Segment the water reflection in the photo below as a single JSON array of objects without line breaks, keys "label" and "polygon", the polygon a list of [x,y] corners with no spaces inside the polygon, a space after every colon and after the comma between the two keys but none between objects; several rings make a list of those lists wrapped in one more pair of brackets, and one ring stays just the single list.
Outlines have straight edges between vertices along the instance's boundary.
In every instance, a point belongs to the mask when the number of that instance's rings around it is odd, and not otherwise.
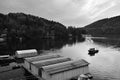
[{"label": "water reflection", "polygon": [[[93,41],[88,41],[88,39],[84,42],[74,44],[76,45],[71,46],[67,45],[65,46],[61,49],[61,53],[60,54],[65,56],[67,57],[71,57],[73,59],[83,59],[87,60],[90,64],[90,71],[93,75],[94,76],[94,80],[120,80],[120,75],[119,77],[120,71],[120,65],[119,60],[120,56],[119,52],[120,53],[116,48],[106,45],[108,46],[103,45],[99,45],[99,44]],[[89,56],[88,54],[88,50],[92,47],[97,48],[99,51],[100,52],[96,54],[93,56]]]},{"label": "water reflection", "polygon": [[[53,49],[54,50],[58,50],[54,53],[59,54],[68,57],[69,57],[75,60],[78,59],[84,59],[90,63],[89,68],[90,66],[90,71],[93,75],[94,76],[94,80],[120,80],[120,64],[119,60],[120,56],[120,49],[118,45],[116,45],[119,43],[119,40],[115,41],[116,40],[107,40],[103,38],[102,39],[94,38],[88,38],[83,42],[76,40],[64,40],[66,41],[60,40],[44,40],[31,42],[27,42],[20,44],[16,44],[11,43],[11,45],[4,49],[13,50],[22,49],[35,48],[39,50],[49,50]],[[99,50],[99,53],[98,53],[93,56],[88,55],[88,50],[91,48],[95,48]],[[113,46],[117,46],[117,48],[115,47]],[[114,43],[118,43],[116,44]],[[9,52],[8,50],[7,52]]]},{"label": "water reflection", "polygon": [[96,53],[92,54],[88,53],[88,55],[93,56],[95,56]]},{"label": "water reflection", "polygon": [[2,54],[6,55],[4,54],[9,54],[13,55],[14,54],[16,50],[30,49],[45,50],[55,50],[60,49],[67,44],[70,46],[71,46],[77,42],[81,42],[85,40],[83,39],[78,39],[80,40],[76,39],[78,40],[74,39],[66,40],[61,40],[47,39],[40,39],[42,40],[38,40],[23,42],[22,43],[16,42],[9,42],[5,45],[1,45],[0,48],[0,52],[2,56]]},{"label": "water reflection", "polygon": [[103,44],[101,45],[107,46],[111,46],[111,45],[115,47],[120,47],[120,39],[116,38],[101,38],[103,39],[92,38],[92,40],[100,45]]}]

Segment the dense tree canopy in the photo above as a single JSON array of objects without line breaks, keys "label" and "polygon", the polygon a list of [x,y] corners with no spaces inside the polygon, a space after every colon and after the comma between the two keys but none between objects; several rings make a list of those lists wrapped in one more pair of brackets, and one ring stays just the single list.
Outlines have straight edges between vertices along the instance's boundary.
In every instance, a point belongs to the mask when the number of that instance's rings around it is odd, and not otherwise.
[{"label": "dense tree canopy", "polygon": [[85,26],[85,28],[89,34],[93,35],[94,36],[100,36],[113,37],[118,37],[119,36],[120,38],[120,16],[115,16],[117,17],[108,18],[97,21],[89,25]]},{"label": "dense tree canopy", "polygon": [[10,13],[6,15],[2,14],[0,14],[0,35],[5,34],[7,35],[7,39],[10,40],[32,40],[44,38],[61,39],[67,39],[71,36],[68,35],[71,34],[73,36],[81,37],[81,34],[86,32],[84,30],[72,27],[67,28],[62,24],[58,22],[52,21],[39,17],[28,14],[20,13]]}]

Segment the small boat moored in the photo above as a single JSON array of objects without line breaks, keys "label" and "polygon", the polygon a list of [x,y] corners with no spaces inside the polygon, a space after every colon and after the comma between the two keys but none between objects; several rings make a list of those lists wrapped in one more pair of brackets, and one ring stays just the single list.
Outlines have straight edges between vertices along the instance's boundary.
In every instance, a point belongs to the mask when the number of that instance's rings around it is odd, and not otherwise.
[{"label": "small boat moored", "polygon": [[89,54],[94,54],[99,52],[100,51],[94,48],[91,48],[88,50]]}]

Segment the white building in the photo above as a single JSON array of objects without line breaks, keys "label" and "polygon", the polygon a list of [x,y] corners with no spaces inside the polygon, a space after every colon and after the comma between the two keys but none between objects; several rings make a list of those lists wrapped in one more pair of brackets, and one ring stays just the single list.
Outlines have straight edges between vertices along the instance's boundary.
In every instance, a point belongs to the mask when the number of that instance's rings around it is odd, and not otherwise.
[{"label": "white building", "polygon": [[[31,72],[33,75],[38,76],[44,79],[45,80],[70,80],[72,78],[77,77],[82,74],[86,74],[89,73],[89,69],[88,67],[89,63],[84,60],[71,61],[67,60],[69,61],[59,62],[57,63],[55,62],[57,62],[57,58],[56,61],[54,60],[51,59],[50,61],[46,60],[47,61],[40,61],[37,63],[38,62],[33,62],[31,66]],[[50,64],[53,63],[55,63],[55,64]],[[62,59],[60,60],[62,61]],[[48,63],[49,61],[50,63]]]},{"label": "white building", "polygon": [[19,50],[15,52],[15,56],[18,58],[22,58],[34,56],[38,55],[37,50],[35,49],[32,49],[28,50]]},{"label": "white building", "polygon": [[41,55],[33,57],[25,58],[24,65],[25,68],[35,76],[41,79],[42,77],[42,80],[70,80],[72,78],[79,77],[80,75],[89,73],[89,66],[88,68],[89,63],[86,61],[82,59],[80,60],[75,60],[75,61],[70,59],[70,58],[63,57],[59,55],[55,54],[44,54],[46,55]]},{"label": "white building", "polygon": [[70,61],[56,64],[47,66],[43,66],[40,73],[42,74],[41,77],[46,80],[68,80],[72,78],[76,77],[82,74],[86,74],[90,72],[89,71],[88,67],[89,63],[84,60],[79,60],[77,61]]},{"label": "white building", "polygon": [[59,57],[61,58],[56,58],[44,60],[40,61],[32,62],[31,67],[31,71],[34,75],[41,76],[42,76],[41,72],[41,68],[44,66],[46,66],[60,63],[71,61],[71,59],[69,58],[63,57]]},{"label": "white building", "polygon": [[41,55],[33,57],[25,58],[24,63],[24,67],[29,70],[31,70],[31,63],[37,61],[45,60],[49,59],[58,58],[62,56],[55,54],[44,54],[46,55]]}]

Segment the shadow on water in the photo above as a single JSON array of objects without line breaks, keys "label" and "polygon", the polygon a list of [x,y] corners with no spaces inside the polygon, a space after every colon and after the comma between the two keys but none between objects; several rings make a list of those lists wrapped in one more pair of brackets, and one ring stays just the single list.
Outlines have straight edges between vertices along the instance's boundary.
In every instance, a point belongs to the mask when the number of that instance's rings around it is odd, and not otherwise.
[{"label": "shadow on water", "polygon": [[93,56],[95,56],[96,53],[92,54],[88,53],[88,55]]},{"label": "shadow on water", "polygon": [[76,39],[64,40],[60,39],[62,40],[58,39],[60,40],[50,39],[42,39],[38,40],[35,40],[23,42],[22,43],[15,41],[9,42],[5,44],[0,46],[0,55],[11,54],[9,55],[14,55],[15,51],[18,50],[30,49],[45,50],[56,50],[60,49],[64,46],[68,44],[68,45],[72,45],[76,43],[77,42],[81,42],[85,40],[83,39]]},{"label": "shadow on water", "polygon": [[93,38],[92,40],[96,43],[97,43],[104,46],[114,46],[115,48],[120,47],[120,39],[116,38],[118,39],[114,38],[110,38],[102,39],[98,38],[100,39]]}]

